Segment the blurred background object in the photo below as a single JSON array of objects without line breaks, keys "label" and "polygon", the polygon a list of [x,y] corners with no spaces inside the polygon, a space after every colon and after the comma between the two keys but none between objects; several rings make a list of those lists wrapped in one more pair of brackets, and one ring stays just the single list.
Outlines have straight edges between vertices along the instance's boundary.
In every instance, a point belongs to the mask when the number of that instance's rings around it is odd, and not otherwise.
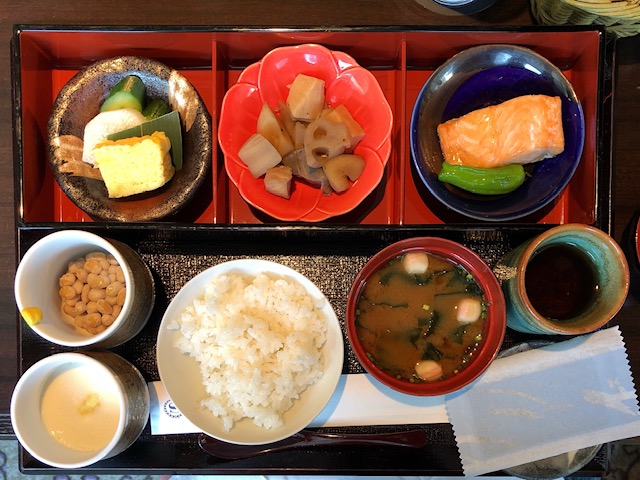
[{"label": "blurred background object", "polygon": [[547,25],[603,25],[618,38],[632,36],[640,33],[640,0],[531,0],[531,6],[533,15],[540,24]]},{"label": "blurred background object", "polygon": [[441,15],[455,16],[458,15],[473,15],[486,9],[496,3],[496,0],[416,0],[417,3],[430,10]]}]

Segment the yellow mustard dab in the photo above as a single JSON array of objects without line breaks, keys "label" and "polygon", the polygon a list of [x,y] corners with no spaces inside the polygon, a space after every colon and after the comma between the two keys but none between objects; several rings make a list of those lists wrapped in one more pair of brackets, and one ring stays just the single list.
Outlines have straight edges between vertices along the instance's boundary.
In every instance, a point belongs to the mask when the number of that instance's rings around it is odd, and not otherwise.
[{"label": "yellow mustard dab", "polygon": [[28,307],[21,310],[21,315],[25,321],[29,326],[33,326],[39,323],[43,318],[43,314],[41,309],[37,307]]},{"label": "yellow mustard dab", "polygon": [[82,415],[93,413],[97,408],[100,404],[100,400],[98,394],[94,393],[89,393],[91,394],[86,395],[82,402],[78,405],[78,409],[79,413],[84,414]]}]

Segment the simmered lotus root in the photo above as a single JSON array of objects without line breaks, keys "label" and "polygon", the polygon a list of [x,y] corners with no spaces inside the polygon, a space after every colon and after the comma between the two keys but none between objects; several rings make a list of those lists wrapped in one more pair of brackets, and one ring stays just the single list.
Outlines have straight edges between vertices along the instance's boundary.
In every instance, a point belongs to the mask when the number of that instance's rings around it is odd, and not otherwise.
[{"label": "simmered lotus root", "polygon": [[124,273],[117,261],[112,255],[101,252],[92,252],[83,257],[74,260],[69,263],[67,272],[60,277],[59,284],[59,293],[62,300],[62,309],[64,313],[73,319],[75,326],[95,335],[103,331],[113,323],[121,311],[124,304],[126,293],[126,285]]},{"label": "simmered lotus root", "polygon": [[341,154],[351,145],[351,141],[348,127],[343,123],[336,123],[324,117],[319,117],[308,125],[305,132],[304,145],[307,164],[313,168],[318,168],[322,166],[325,161]]}]

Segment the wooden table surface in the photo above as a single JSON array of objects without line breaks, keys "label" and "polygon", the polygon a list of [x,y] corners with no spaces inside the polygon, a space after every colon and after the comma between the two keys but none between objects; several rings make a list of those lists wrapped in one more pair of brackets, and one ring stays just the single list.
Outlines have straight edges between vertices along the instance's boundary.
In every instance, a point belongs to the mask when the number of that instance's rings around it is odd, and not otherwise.
[{"label": "wooden table surface", "polygon": [[[13,293],[13,281],[16,263],[13,152],[12,94],[10,72],[10,42],[14,24],[94,25],[303,26],[350,26],[373,25],[418,26],[433,25],[465,25],[496,26],[529,25],[533,23],[528,0],[498,0],[494,6],[476,16],[442,15],[413,0],[325,0],[314,2],[287,0],[207,0],[136,2],[121,0],[109,2],[86,0],[80,3],[69,0],[4,0],[0,9],[0,196],[0,338],[0,435],[12,435],[8,417],[10,397],[17,378],[17,314]],[[622,242],[623,232],[640,204],[640,36],[619,40],[616,48],[618,69],[615,81],[615,120],[614,124],[615,184],[614,237]],[[631,294],[616,320],[621,326],[628,347],[633,373],[640,379],[640,327],[635,325],[640,319],[640,289],[634,276]]]}]

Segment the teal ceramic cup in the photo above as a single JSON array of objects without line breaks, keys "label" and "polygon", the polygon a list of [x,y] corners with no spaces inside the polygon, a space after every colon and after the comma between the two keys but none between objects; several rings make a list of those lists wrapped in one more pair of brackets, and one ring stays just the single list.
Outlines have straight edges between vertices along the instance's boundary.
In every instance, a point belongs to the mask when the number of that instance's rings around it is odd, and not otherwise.
[{"label": "teal ceramic cup", "polygon": [[534,334],[553,334],[576,335],[596,330],[609,322],[621,308],[628,294],[630,279],[628,263],[622,250],[613,238],[599,229],[584,224],[565,224],[550,229],[510,251],[501,262],[506,274],[502,283],[507,309],[507,326],[517,331]]}]

